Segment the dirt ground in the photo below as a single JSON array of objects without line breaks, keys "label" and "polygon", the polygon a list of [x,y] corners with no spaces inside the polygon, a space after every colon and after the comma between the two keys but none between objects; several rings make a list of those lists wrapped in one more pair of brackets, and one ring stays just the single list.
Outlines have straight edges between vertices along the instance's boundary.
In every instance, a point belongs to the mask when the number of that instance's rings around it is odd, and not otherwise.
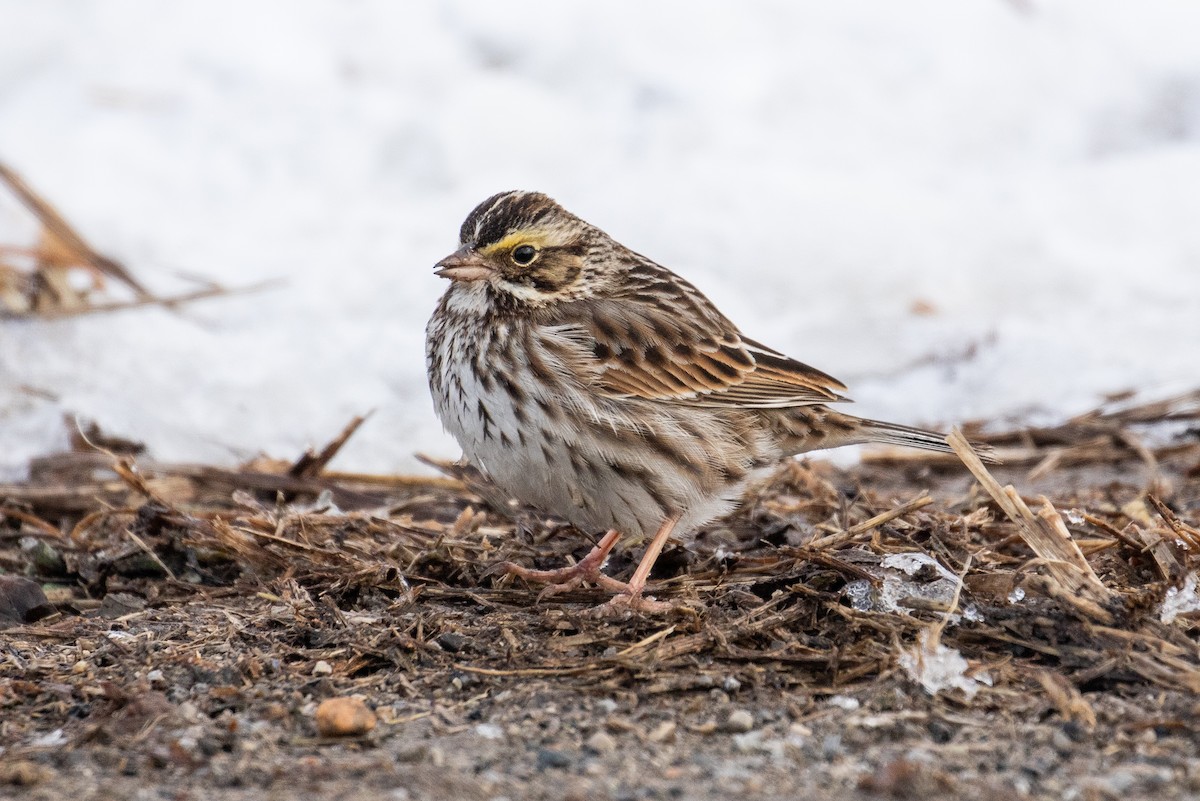
[{"label": "dirt ground", "polygon": [[[600,620],[587,614],[604,594],[587,588],[550,598],[491,569],[503,559],[549,568],[586,553],[589,538],[494,497],[468,470],[446,466],[446,478],[356,477],[323,469],[336,447],[291,464],[262,460],[238,470],[156,464],[132,444],[90,436],[106,453],[87,448],[37,461],[28,482],[0,488],[0,574],[33,578],[47,596],[23,603],[15,580],[0,595],[0,797],[36,799],[545,799],[1200,798],[1200,653],[1194,592],[1200,526],[1200,395],[1166,403],[1096,413],[1056,428],[985,435],[1006,462],[991,473],[1016,487],[1034,510],[1026,520],[953,459],[885,453],[843,470],[817,458],[786,464],[734,517],[668,549],[654,575],[653,595],[680,602],[676,613]],[[375,720],[318,729],[318,704],[358,696]],[[606,572],[627,577],[640,549],[624,542]]]}]

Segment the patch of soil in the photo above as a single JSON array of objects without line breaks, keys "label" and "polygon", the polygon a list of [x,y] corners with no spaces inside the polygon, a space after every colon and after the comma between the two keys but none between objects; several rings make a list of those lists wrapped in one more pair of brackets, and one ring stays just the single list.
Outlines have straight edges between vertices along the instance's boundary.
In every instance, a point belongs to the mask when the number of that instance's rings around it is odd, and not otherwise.
[{"label": "patch of soil", "polygon": [[[606,595],[587,588],[539,600],[539,590],[490,571],[504,559],[546,569],[587,553],[588,537],[497,497],[469,468],[444,465],[444,478],[369,477],[327,472],[335,446],[291,464],[260,461],[238,470],[158,464],[142,457],[76,452],[37,461],[26,484],[0,487],[0,572],[35,578],[54,609],[49,616],[0,630],[0,798],[173,799],[336,797],[348,799],[993,798],[1189,798],[1200,793],[1196,555],[1200,547],[1200,395],[1163,405],[1097,412],[1054,429],[971,435],[996,446],[1005,463],[992,473],[1022,489],[1032,522],[951,459],[885,453],[846,470],[815,460],[787,463],[729,519],[667,549],[652,578],[652,594],[680,604],[675,614],[598,619],[587,613]],[[314,716],[320,701],[360,696],[379,722],[366,732],[337,737],[319,735]],[[628,578],[640,549],[623,542],[606,572]]]}]

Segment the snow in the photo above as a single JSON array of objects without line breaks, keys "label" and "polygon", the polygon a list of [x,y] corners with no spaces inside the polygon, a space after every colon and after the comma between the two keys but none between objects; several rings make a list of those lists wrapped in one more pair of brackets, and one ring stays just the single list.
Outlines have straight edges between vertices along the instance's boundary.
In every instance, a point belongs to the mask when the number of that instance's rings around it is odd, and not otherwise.
[{"label": "snow", "polygon": [[[860,565],[874,576],[876,580],[858,579],[847,583],[844,592],[852,608],[865,612],[909,614],[915,600],[923,607],[936,606],[949,607],[954,602],[959,586],[959,578],[928,554],[917,552],[903,552],[889,555],[881,560],[878,566]],[[939,577],[931,580],[907,581],[904,576],[913,577],[925,568]],[[959,614],[950,614],[950,622],[957,624],[961,618]]]},{"label": "snow", "polygon": [[[52,200],[96,246],[162,293],[190,289],[177,275],[190,274],[236,286],[282,277],[283,288],[187,306],[50,322],[0,320],[0,473],[17,474],[32,456],[66,444],[63,414],[97,420],[110,432],[140,439],[161,459],[233,462],[260,450],[288,458],[335,435],[353,414],[376,411],[334,464],[352,470],[417,470],[412,454],[458,455],[432,414],[424,377],[422,329],[442,287],[430,266],[454,248],[458,225],[477,201],[503,188],[540,188],[632,247],[687,275],[752,335],[847,381],[863,415],[941,426],[974,416],[1045,419],[1082,411],[1110,391],[1137,388],[1150,398],[1195,385],[1200,322],[1200,5],[1164,0],[788,3],[320,2],[316,0],[146,3],[129,0],[0,0],[0,156]],[[34,231],[13,200],[0,197],[0,244],[27,241]]]},{"label": "snow", "polygon": [[970,666],[960,652],[942,644],[927,630],[922,630],[918,635],[918,644],[911,649],[901,648],[896,661],[913,682],[919,683],[930,696],[953,689],[961,690],[967,700],[973,699],[982,685],[991,686],[992,682],[990,675],[985,670],[968,676]]},{"label": "snow", "polygon": [[1193,571],[1187,575],[1182,586],[1177,588],[1173,587],[1168,589],[1159,609],[1161,623],[1171,624],[1181,615],[1185,615],[1200,611],[1200,597],[1197,593],[1198,579],[1197,573]]}]

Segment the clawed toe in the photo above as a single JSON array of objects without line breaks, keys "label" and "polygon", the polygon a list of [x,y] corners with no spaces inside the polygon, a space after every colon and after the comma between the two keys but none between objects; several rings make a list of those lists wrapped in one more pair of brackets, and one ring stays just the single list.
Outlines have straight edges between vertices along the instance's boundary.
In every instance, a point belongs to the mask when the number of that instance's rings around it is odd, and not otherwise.
[{"label": "clawed toe", "polygon": [[660,601],[640,594],[632,595],[626,591],[613,596],[607,602],[583,611],[582,616],[600,619],[614,619],[625,618],[635,613],[656,615],[679,614],[697,615],[697,610],[683,602],[671,601]]}]

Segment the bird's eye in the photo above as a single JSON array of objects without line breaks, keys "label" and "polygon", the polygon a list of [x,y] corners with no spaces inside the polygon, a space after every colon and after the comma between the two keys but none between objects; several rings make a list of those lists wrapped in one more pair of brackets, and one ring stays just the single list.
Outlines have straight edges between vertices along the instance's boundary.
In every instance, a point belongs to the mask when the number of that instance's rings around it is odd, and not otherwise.
[{"label": "bird's eye", "polygon": [[531,245],[522,245],[511,251],[511,258],[517,264],[523,266],[527,265],[533,262],[537,254],[536,248]]}]

